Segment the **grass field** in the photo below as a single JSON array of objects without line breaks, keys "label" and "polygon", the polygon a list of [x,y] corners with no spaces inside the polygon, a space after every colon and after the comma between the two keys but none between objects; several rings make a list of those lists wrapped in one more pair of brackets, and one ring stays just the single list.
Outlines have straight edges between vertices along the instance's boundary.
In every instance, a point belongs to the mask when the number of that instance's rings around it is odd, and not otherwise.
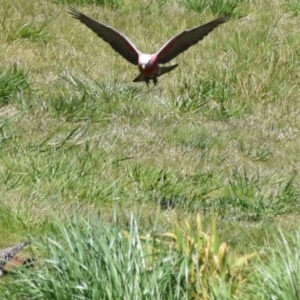
[{"label": "grass field", "polygon": [[[135,0],[77,1],[66,0],[40,1],[3,0],[0,9],[0,83],[0,249],[28,238],[34,242],[22,252],[37,261],[33,269],[24,269],[0,279],[0,299],[283,299],[300,299],[300,180],[300,100],[299,0],[197,0],[139,1]],[[67,5],[74,5],[82,12],[122,31],[144,52],[155,52],[173,35],[211,20],[221,13],[233,13],[233,19],[218,28],[201,42],[173,60],[180,67],[160,78],[157,87],[131,82],[138,74],[137,68],[129,64],[91,31],[67,14]]]}]

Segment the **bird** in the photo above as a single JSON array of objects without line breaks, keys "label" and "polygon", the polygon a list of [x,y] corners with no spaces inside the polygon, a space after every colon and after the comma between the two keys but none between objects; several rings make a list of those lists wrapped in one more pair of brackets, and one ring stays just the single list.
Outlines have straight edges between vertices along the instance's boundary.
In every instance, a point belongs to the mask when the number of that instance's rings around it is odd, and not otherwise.
[{"label": "bird", "polygon": [[178,64],[164,67],[160,64],[166,64],[183,52],[200,41],[211,32],[220,25],[228,21],[231,17],[228,15],[224,15],[217,18],[212,21],[205,24],[182,32],[169,39],[156,53],[150,54],[146,54],[139,51],[135,45],[130,40],[127,36],[114,28],[99,22],[87,16],[71,6],[69,6],[68,11],[71,15],[89,28],[112,47],[112,48],[131,64],[137,65],[140,73],[132,82],[146,82],[148,87],[151,79],[156,86],[157,82],[157,77],[169,72],[176,68]]},{"label": "bird", "polygon": [[3,269],[7,262],[9,261],[17,254],[26,246],[31,243],[29,242],[31,241],[24,241],[15,245],[4,249],[0,249],[0,276],[4,275],[3,274]]}]

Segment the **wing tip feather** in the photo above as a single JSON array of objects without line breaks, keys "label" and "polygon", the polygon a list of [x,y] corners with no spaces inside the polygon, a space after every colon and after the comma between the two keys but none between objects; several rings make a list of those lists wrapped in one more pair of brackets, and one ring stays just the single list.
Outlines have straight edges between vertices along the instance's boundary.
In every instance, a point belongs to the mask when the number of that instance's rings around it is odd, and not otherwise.
[{"label": "wing tip feather", "polygon": [[232,19],[232,16],[230,15],[222,15],[215,20],[217,20],[221,23],[220,24],[224,23]]},{"label": "wing tip feather", "polygon": [[68,6],[68,13],[72,15],[72,17],[76,19],[80,19],[80,18],[82,14],[82,13],[78,11],[78,9],[72,6]]}]

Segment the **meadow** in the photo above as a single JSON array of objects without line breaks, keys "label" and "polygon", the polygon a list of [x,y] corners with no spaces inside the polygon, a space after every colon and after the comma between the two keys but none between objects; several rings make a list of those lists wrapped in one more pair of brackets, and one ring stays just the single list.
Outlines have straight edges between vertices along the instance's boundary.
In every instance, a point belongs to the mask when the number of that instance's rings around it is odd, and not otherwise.
[{"label": "meadow", "polygon": [[[36,260],[32,268],[21,268],[0,278],[0,299],[277,299],[300,299],[300,154],[300,96],[299,0],[140,0],[45,0],[39,1],[1,0],[0,12],[0,249],[30,238],[33,243],[21,253]],[[138,69],[124,60],[90,30],[67,13],[70,4],[85,14],[125,33],[141,51],[151,53],[159,49],[169,38],[182,31],[205,23],[223,14],[232,14],[232,19],[215,30],[202,41],[172,61],[180,65],[175,70],[159,78],[157,86],[131,82],[138,74]]]}]

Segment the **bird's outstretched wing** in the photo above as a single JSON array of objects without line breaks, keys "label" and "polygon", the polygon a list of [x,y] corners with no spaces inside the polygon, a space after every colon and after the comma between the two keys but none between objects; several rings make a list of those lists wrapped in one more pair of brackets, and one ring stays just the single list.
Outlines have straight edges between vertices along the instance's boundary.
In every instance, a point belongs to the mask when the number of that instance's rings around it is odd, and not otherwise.
[{"label": "bird's outstretched wing", "polygon": [[166,63],[170,61],[181,53],[185,51],[192,46],[196,44],[200,41],[212,31],[220,25],[226,22],[230,19],[230,16],[222,16],[210,22],[200,26],[191,29],[186,31],[184,31],[172,38],[164,45],[161,48],[156,54],[158,58],[158,62],[162,64]]},{"label": "bird's outstretched wing", "polygon": [[77,19],[84,24],[93,31],[101,38],[106,42],[117,52],[124,58],[129,62],[135,65],[138,65],[139,50],[135,46],[125,35],[113,28],[102,23],[96,21],[83,14],[73,7],[69,7],[69,13],[76,19]]}]

